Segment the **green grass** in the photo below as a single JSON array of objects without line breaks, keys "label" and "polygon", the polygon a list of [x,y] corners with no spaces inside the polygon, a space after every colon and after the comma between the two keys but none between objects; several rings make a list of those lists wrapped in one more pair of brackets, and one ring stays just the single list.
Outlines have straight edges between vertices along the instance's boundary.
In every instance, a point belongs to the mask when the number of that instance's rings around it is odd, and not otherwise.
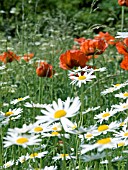
[{"label": "green grass", "polygon": [[[71,138],[66,138],[61,134],[68,133],[62,129],[60,138],[56,137],[48,137],[42,138],[40,135],[41,140],[40,145],[29,146],[25,148],[21,146],[13,145],[7,148],[4,148],[3,139],[7,134],[9,128],[13,129],[16,127],[21,128],[23,124],[36,123],[36,115],[42,115],[40,108],[28,108],[23,105],[27,102],[30,102],[44,104],[51,104],[59,98],[65,101],[67,97],[74,98],[78,96],[81,102],[81,106],[78,112],[79,114],[69,120],[78,124],[78,129],[81,124],[85,128],[89,128],[93,125],[100,125],[93,117],[106,110],[111,108],[111,106],[115,104],[124,103],[126,100],[114,97],[114,95],[118,93],[127,91],[127,86],[124,87],[112,93],[105,95],[101,95],[101,92],[115,84],[120,84],[126,82],[127,78],[127,71],[120,68],[120,62],[123,56],[119,54],[114,46],[109,47],[103,54],[98,56],[95,60],[95,64],[91,59],[88,63],[92,65],[94,64],[96,68],[106,67],[106,72],[99,72],[95,73],[97,78],[90,82],[88,82],[80,88],[77,86],[69,84],[71,81],[68,76],[69,71],[59,68],[59,58],[61,54],[70,49],[71,49],[74,44],[73,40],[76,35],[80,36],[82,35],[86,38],[93,38],[95,34],[92,29],[87,29],[85,34],[80,28],[82,24],[75,25],[75,31],[73,30],[74,26],[74,21],[67,22],[64,15],[60,14],[54,18],[44,15],[45,21],[39,22],[40,18],[35,14],[32,22],[31,14],[27,19],[23,18],[21,25],[15,19],[16,29],[15,36],[13,37],[5,36],[4,31],[1,35],[0,39],[1,45],[0,50],[1,54],[9,49],[15,52],[17,55],[22,56],[27,53],[34,53],[34,58],[29,62],[25,62],[22,58],[19,62],[15,61],[11,63],[7,63],[5,69],[0,71],[0,82],[1,80],[0,89],[1,87],[0,96],[0,111],[5,113],[9,111],[9,109],[22,108],[23,112],[18,120],[10,120],[9,123],[1,125],[0,134],[1,138],[0,149],[0,166],[11,160],[14,160],[14,165],[7,169],[19,170],[17,169],[29,170],[31,166],[34,169],[38,168],[42,169],[46,166],[57,166],[57,170],[68,170],[77,169],[81,170],[85,169],[98,170],[123,170],[127,169],[128,162],[127,159],[127,153],[123,153],[124,150],[127,151],[128,147],[124,146],[111,149],[105,149],[101,152],[97,151],[97,148],[82,155],[100,154],[105,153],[104,158],[95,159],[86,162],[81,158],[81,141],[78,134],[69,134]],[[48,77],[41,78],[36,75],[36,71],[35,64],[38,60],[42,60],[46,61],[52,65],[55,73],[52,78],[46,78]],[[35,158],[35,160],[29,159],[23,163],[16,165],[16,161],[23,155],[35,153],[36,152],[49,151],[43,158]],[[102,123],[110,124],[111,122],[118,121],[122,121],[126,119],[128,115],[127,109],[126,111],[121,111],[116,114],[107,121]],[[93,144],[98,140],[108,137],[110,137],[114,134],[111,131],[106,134],[102,134],[88,141],[85,139],[82,144]],[[59,159],[55,161],[52,158],[58,154],[68,154],[71,156],[76,156],[76,159],[64,160]],[[29,99],[20,102],[15,105],[9,104],[12,100],[27,96],[30,95]],[[99,106],[101,107],[95,111],[91,111],[83,116],[81,113],[89,108],[96,107]],[[117,156],[122,156],[124,159],[111,162]],[[39,28],[47,21],[47,25],[43,31]],[[100,162],[107,159],[109,164],[101,164]],[[41,144],[46,144],[45,148],[41,148]],[[119,128],[115,131],[119,131],[123,128]],[[1,61],[0,66],[4,65]],[[118,31],[117,29],[114,34]]]}]

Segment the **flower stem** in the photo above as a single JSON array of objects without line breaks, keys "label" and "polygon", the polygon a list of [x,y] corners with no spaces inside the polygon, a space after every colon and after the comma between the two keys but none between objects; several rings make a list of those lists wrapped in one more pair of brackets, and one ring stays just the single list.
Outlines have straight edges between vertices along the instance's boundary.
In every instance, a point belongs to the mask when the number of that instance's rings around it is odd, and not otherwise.
[{"label": "flower stem", "polygon": [[121,23],[121,33],[123,31],[124,23],[124,6],[122,6],[122,10]]},{"label": "flower stem", "polygon": [[79,127],[82,126],[83,122],[83,114],[82,113],[84,109],[84,85],[82,83],[81,89],[81,93],[80,97],[81,101],[81,106],[80,119],[78,127],[79,125]]}]

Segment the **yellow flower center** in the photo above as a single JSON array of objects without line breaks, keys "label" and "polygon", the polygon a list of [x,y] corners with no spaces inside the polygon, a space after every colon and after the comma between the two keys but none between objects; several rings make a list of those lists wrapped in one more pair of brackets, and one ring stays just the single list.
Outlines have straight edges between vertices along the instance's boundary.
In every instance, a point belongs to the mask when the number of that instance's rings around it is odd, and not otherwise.
[{"label": "yellow flower center", "polygon": [[116,87],[120,86],[122,84],[115,84]]},{"label": "yellow flower center", "polygon": [[23,98],[19,98],[16,100],[21,101],[23,100]]},{"label": "yellow flower center", "polygon": [[72,126],[72,130],[76,129],[77,127],[78,126],[74,125]]},{"label": "yellow flower center", "polygon": [[60,157],[63,158],[69,156],[69,154],[60,154]]},{"label": "yellow flower center", "polygon": [[123,94],[125,97],[128,97],[128,93],[127,92]]},{"label": "yellow flower center", "polygon": [[126,144],[124,142],[120,142],[119,144],[118,142],[118,147],[124,146]]},{"label": "yellow flower center", "polygon": [[27,159],[23,158],[19,161],[22,163],[26,161],[25,160]]},{"label": "yellow flower center", "polygon": [[102,125],[98,127],[98,130],[99,132],[104,131],[110,128],[109,127],[108,125]]},{"label": "yellow flower center", "polygon": [[104,113],[102,116],[102,118],[104,118],[110,116],[110,113]]},{"label": "yellow flower center", "polygon": [[94,135],[91,134],[86,134],[86,138],[90,138]]},{"label": "yellow flower center", "polygon": [[8,162],[5,164],[6,168],[11,166],[12,165]]},{"label": "yellow flower center", "polygon": [[60,134],[57,132],[52,132],[51,135],[54,136],[58,136]]},{"label": "yellow flower center", "polygon": [[80,76],[79,75],[78,80],[85,80],[86,78],[86,76]]},{"label": "yellow flower center", "polygon": [[22,137],[18,139],[15,141],[19,144],[23,144],[28,142],[29,141],[28,138]]},{"label": "yellow flower center", "polygon": [[98,144],[103,144],[101,145],[107,144],[111,142],[111,138],[105,138],[97,141]]},{"label": "yellow flower center", "polygon": [[119,126],[124,126],[125,124],[125,122],[122,122],[122,124],[121,122]]},{"label": "yellow flower center", "polygon": [[54,118],[59,118],[64,117],[67,113],[63,110],[59,110],[54,113]]},{"label": "yellow flower center", "polygon": [[123,134],[125,135],[124,136],[128,137],[128,132],[127,132]]},{"label": "yellow flower center", "polygon": [[34,153],[30,155],[30,158],[34,158],[34,157],[38,156],[38,153]]},{"label": "yellow flower center", "polygon": [[39,132],[43,131],[43,128],[39,126],[37,127],[35,127],[34,130],[35,132]]},{"label": "yellow flower center", "polygon": [[52,129],[56,131],[57,131],[57,127],[53,127]]},{"label": "yellow flower center", "polygon": [[5,114],[6,118],[7,117],[13,114],[15,114],[11,111],[7,112]]},{"label": "yellow flower center", "polygon": [[128,108],[128,104],[127,104],[122,107],[124,108]]}]

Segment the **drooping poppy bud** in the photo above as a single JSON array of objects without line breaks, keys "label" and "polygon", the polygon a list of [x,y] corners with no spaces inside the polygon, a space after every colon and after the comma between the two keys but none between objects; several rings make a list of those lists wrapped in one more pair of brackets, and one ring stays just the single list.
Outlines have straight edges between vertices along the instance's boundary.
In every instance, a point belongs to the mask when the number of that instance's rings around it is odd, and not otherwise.
[{"label": "drooping poppy bud", "polygon": [[51,65],[46,62],[40,62],[40,64],[37,68],[36,70],[36,74],[40,77],[47,77],[51,78],[54,73],[52,65]]},{"label": "drooping poppy bud", "polygon": [[118,0],[118,4],[121,6],[125,6],[128,7],[128,0]]}]

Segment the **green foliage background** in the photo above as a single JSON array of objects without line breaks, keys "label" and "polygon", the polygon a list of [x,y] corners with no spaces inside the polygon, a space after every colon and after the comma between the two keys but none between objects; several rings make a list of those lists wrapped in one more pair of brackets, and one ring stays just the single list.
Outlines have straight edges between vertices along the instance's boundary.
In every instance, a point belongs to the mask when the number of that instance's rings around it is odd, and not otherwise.
[{"label": "green foliage background", "polygon": [[[5,1],[1,1],[0,6],[0,30],[1,32],[5,32],[5,35],[8,35],[15,36],[17,27],[20,30],[22,26],[23,22],[29,22],[35,24],[39,23],[39,26],[38,31],[45,32],[44,30],[48,27],[50,27],[51,23],[48,18],[55,20],[59,19],[60,20],[55,22],[60,24],[61,27],[61,23],[66,22],[68,28],[68,24],[70,20],[71,21],[73,25],[72,26],[72,32],[68,33],[79,37],[82,31],[86,29],[92,29],[96,34],[100,31],[120,31],[121,17],[121,6],[119,6],[117,0],[85,0],[87,1],[81,0],[46,0],[48,1],[42,0],[8,0],[3,0]],[[128,16],[126,15],[125,14],[125,18],[124,27],[127,28],[128,26]],[[75,27],[76,24],[79,24],[80,27],[76,30]],[[128,8],[125,8],[125,13],[127,13],[128,12]],[[55,23],[54,26],[55,28]]]}]

